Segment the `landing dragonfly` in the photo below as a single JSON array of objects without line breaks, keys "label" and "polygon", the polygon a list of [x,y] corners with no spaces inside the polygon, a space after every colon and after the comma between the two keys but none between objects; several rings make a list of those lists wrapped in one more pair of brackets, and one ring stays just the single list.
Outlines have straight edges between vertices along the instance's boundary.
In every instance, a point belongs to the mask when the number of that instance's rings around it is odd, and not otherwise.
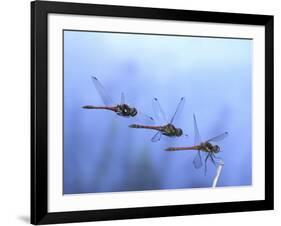
[{"label": "landing dragonfly", "polygon": [[145,118],[145,121],[153,121],[153,118],[139,112],[136,108],[126,104],[125,100],[125,96],[123,92],[121,94],[121,100],[120,104],[117,104],[113,102],[111,98],[107,93],[105,89],[96,77],[93,76],[91,77],[96,89],[98,92],[105,106],[87,105],[86,105],[81,108],[88,109],[92,109],[107,110],[115,112],[116,114],[120,116],[129,118],[130,117],[136,117],[136,116],[140,117]]},{"label": "landing dragonfly", "polygon": [[221,163],[223,161],[222,160],[216,156],[214,155],[220,152],[220,148],[218,145],[214,145],[210,142],[217,142],[223,140],[228,134],[228,132],[225,132],[214,137],[204,142],[202,142],[200,136],[197,124],[195,115],[193,115],[194,123],[194,129],[195,135],[194,142],[194,146],[186,147],[170,147],[165,150],[168,151],[173,151],[190,150],[194,150],[198,151],[193,161],[193,166],[197,169],[201,168],[202,164],[202,161],[201,152],[206,153],[205,164],[205,175],[207,171],[207,161],[210,157],[211,162],[216,166],[218,162],[215,161],[215,159],[220,160]]},{"label": "landing dragonfly", "polygon": [[157,98],[153,98],[153,107],[155,116],[158,120],[163,122],[163,125],[156,126],[133,124],[128,126],[131,128],[144,129],[156,130],[157,132],[151,139],[152,142],[156,142],[160,140],[162,135],[169,137],[179,137],[183,135],[183,132],[181,128],[177,128],[174,126],[174,122],[178,117],[180,114],[183,108],[185,102],[185,98],[183,97],[182,97],[177,107],[176,111],[170,121],[167,120],[164,112]]}]

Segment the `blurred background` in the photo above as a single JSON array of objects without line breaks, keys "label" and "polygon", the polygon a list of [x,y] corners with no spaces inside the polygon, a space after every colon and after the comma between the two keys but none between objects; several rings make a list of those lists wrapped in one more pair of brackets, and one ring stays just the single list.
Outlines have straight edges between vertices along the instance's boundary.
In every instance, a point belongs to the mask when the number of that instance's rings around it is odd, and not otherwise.
[{"label": "blurred background", "polygon": [[[229,137],[218,143],[223,151],[217,155],[226,163],[217,186],[234,186],[251,185],[252,179],[251,106],[252,40],[151,35],[68,31],[64,31],[64,187],[64,194],[129,191],[210,187],[216,170],[209,161],[207,174],[204,176],[204,167],[198,170],[194,168],[192,162],[196,154],[196,151],[164,152],[165,148],[171,146],[188,146],[194,144],[194,136],[192,115],[195,113],[202,140],[208,139],[225,131],[229,131]],[[120,117],[110,111],[81,109],[82,105],[104,105],[91,80],[91,76],[96,76],[116,103],[120,103],[121,92],[125,93],[126,101],[148,115],[154,116],[152,106],[152,98],[157,96],[168,118],[172,116],[181,97],[187,98],[184,109],[175,126],[182,128],[190,136],[173,139],[161,139],[157,144],[150,141],[155,131],[131,129],[127,126],[135,121]]]}]

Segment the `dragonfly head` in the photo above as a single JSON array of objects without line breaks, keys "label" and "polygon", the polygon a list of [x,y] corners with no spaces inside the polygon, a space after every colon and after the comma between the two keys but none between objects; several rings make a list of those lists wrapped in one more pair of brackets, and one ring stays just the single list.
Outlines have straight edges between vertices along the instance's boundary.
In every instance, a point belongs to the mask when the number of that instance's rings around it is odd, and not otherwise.
[{"label": "dragonfly head", "polygon": [[175,133],[176,131],[176,136],[179,136],[177,137],[182,136],[183,132],[182,129],[178,128],[176,128]]},{"label": "dragonfly head", "polygon": [[124,104],[122,105],[118,105],[119,114],[126,117],[130,117],[128,116],[134,117],[137,113],[137,112],[136,108],[132,107],[128,106],[130,105]]},{"label": "dragonfly head", "polygon": [[214,145],[213,148],[213,152],[216,153],[220,152],[220,147],[218,145]]},{"label": "dragonfly head", "polygon": [[137,109],[133,107],[134,108],[130,108],[130,115],[133,117],[137,115]]}]

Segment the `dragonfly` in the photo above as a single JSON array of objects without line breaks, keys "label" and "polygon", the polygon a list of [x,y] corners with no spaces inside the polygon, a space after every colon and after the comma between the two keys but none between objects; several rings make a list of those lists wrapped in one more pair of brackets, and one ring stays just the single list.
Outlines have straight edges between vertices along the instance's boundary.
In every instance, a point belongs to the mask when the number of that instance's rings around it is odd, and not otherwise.
[{"label": "dragonfly", "polygon": [[223,161],[218,157],[215,155],[221,151],[219,146],[214,144],[213,143],[213,142],[217,142],[222,140],[226,137],[228,136],[228,132],[224,132],[214,137],[203,142],[201,140],[199,132],[195,115],[193,115],[194,127],[194,134],[195,132],[194,141],[194,146],[184,147],[170,147],[164,150],[169,151],[173,151],[190,150],[194,150],[198,151],[193,161],[193,164],[196,169],[198,169],[202,167],[202,161],[201,152],[205,153],[206,154],[205,161],[205,174],[206,176],[207,168],[207,162],[210,157],[211,162],[216,166],[218,162],[214,159],[220,160],[221,163]]},{"label": "dragonfly", "polygon": [[156,133],[151,139],[152,142],[156,142],[160,140],[162,135],[169,137],[179,137],[183,135],[183,130],[180,128],[176,128],[174,124],[175,121],[179,116],[182,111],[183,107],[184,107],[185,99],[183,96],[177,106],[176,110],[170,121],[167,120],[164,112],[157,98],[153,98],[153,108],[155,116],[161,123],[163,125],[154,126],[156,125],[148,125],[132,124],[128,126],[131,128],[144,129],[148,129],[157,131]]},{"label": "dragonfly", "polygon": [[120,116],[128,118],[133,117],[140,116],[144,119],[149,121],[153,121],[153,118],[144,114],[140,112],[134,107],[127,104],[125,100],[125,96],[123,92],[121,94],[121,102],[118,104],[114,103],[112,99],[107,93],[105,89],[98,79],[96,77],[92,76],[91,78],[94,84],[97,91],[103,102],[104,106],[86,105],[81,108],[88,109],[90,109],[107,110],[115,112],[118,116]]}]

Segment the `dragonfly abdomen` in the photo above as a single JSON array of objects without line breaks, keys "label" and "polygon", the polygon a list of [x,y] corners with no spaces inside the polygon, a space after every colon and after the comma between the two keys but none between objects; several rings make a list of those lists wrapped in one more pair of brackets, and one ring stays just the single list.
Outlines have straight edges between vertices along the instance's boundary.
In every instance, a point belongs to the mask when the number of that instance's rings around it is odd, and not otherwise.
[{"label": "dragonfly abdomen", "polygon": [[199,150],[199,147],[197,146],[194,146],[190,147],[170,147],[164,150],[169,151],[177,151],[192,150]]},{"label": "dragonfly abdomen", "polygon": [[110,110],[116,112],[117,111],[116,107],[101,106],[94,106],[90,105],[86,105],[81,108],[87,109],[91,109],[106,110]]},{"label": "dragonfly abdomen", "polygon": [[161,127],[155,126],[148,126],[136,124],[132,124],[128,126],[131,128],[146,129],[150,129],[159,131],[160,129],[161,131]]}]

